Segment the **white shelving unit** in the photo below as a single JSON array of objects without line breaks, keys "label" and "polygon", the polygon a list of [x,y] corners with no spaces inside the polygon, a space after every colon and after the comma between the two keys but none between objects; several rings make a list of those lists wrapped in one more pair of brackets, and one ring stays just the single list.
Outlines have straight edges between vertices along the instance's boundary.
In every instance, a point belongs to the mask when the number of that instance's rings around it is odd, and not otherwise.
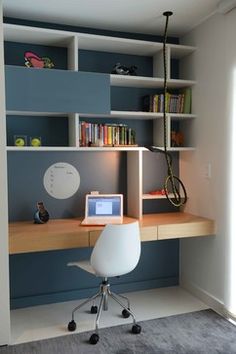
[{"label": "white shelving unit", "polygon": [[[59,30],[11,24],[4,24],[4,37],[5,41],[10,41],[22,43],[26,43],[56,46],[67,47],[76,37],[78,42],[78,48],[82,49],[99,51],[120,53],[147,56],[152,56],[161,51],[163,47],[162,43],[131,39],[90,34]],[[174,59],[179,59],[195,51],[197,49],[192,46],[188,46],[173,44],[167,44],[167,48],[169,48]]]},{"label": "white shelving unit", "polygon": [[[5,41],[33,44],[62,47],[67,49],[67,69],[74,71],[80,70],[79,56],[79,50],[86,50],[136,55],[152,57],[153,65],[153,77],[113,75],[115,74],[110,74],[110,85],[118,87],[159,89],[163,87],[164,78],[163,65],[163,44],[155,42],[97,35],[17,25],[9,24],[4,24],[4,33]],[[18,151],[22,152],[59,151],[92,152],[99,151],[123,151],[127,152],[127,166],[128,214],[135,217],[142,218],[143,200],[162,199],[166,196],[151,196],[143,193],[142,187],[143,179],[143,152],[148,150],[142,147],[79,147],[79,123],[80,119],[91,118],[111,118],[115,120],[122,119],[128,119],[153,120],[153,144],[163,150],[163,113],[155,113],[135,111],[125,111],[111,110],[109,114],[103,115],[72,113],[68,112],[62,113],[8,111],[7,115],[23,116],[45,116],[49,118],[68,116],[68,122],[69,146],[65,146],[55,147],[51,146],[33,147],[22,147],[8,146],[7,151],[11,152]],[[196,114],[187,114],[167,113],[167,149],[170,151],[186,151],[194,149],[189,127],[196,118]],[[181,60],[192,54],[196,49],[195,47],[172,44],[166,44],[167,72],[167,82],[168,88],[174,89],[192,87],[197,83],[194,80],[178,79],[171,78],[171,60],[176,59]],[[170,135],[171,133],[171,125],[175,120],[181,125],[186,137],[186,146],[179,148],[171,147]]]},{"label": "white shelving unit", "polygon": [[[110,74],[110,80],[111,86],[129,87],[157,89],[163,87],[163,75],[162,55],[163,47],[162,43],[97,35],[57,30],[10,24],[4,24],[4,33],[5,41],[63,47],[67,49],[68,65],[68,70],[79,71],[79,58],[78,53],[80,49],[127,54],[151,56],[153,59],[153,71],[154,77],[128,76]],[[167,75],[168,79],[167,84],[170,89],[177,88],[191,87],[197,83],[193,80],[183,80],[171,79],[171,66],[170,64],[172,59],[180,59],[194,52],[195,47],[172,44],[167,44]],[[155,120],[162,117],[161,113],[138,112],[130,111],[116,111],[112,110],[109,115],[80,115],[84,117],[113,118]],[[79,111],[78,114],[68,113],[69,129],[69,148],[79,146]],[[154,139],[154,144],[161,147],[160,140],[161,131],[160,126],[160,119],[154,129],[155,134]],[[168,120],[175,119],[183,120],[183,118],[195,118],[195,115],[172,114],[168,116]],[[37,112],[14,112],[15,115],[42,115]],[[61,114],[56,114],[48,113],[46,117],[57,116],[61,116]],[[168,135],[170,135],[170,121],[168,124]],[[190,142],[186,148],[192,148]]]}]

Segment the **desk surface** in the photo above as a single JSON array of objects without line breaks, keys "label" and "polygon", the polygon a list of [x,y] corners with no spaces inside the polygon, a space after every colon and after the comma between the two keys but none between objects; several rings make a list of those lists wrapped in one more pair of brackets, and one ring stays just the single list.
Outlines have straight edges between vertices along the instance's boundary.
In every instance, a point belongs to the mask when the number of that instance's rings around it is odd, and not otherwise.
[{"label": "desk surface", "polygon": [[[80,219],[54,219],[45,224],[35,224],[31,221],[19,222],[14,222],[9,224],[9,253],[12,254],[35,252],[83,247],[89,247],[94,245],[103,228],[102,226],[80,226]],[[209,219],[182,212],[150,214],[144,215],[142,220],[139,220],[141,237],[141,241],[149,241],[188,237],[205,236],[214,235],[215,231],[214,221]],[[124,217],[124,223],[134,222],[136,219],[128,217]]]}]

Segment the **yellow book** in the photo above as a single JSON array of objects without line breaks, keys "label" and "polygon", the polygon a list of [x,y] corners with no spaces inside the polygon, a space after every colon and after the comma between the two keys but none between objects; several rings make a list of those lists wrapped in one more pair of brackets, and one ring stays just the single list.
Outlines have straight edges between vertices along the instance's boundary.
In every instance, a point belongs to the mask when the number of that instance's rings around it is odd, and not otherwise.
[{"label": "yellow book", "polygon": [[112,145],[112,126],[108,126],[107,129],[107,143],[108,145]]}]

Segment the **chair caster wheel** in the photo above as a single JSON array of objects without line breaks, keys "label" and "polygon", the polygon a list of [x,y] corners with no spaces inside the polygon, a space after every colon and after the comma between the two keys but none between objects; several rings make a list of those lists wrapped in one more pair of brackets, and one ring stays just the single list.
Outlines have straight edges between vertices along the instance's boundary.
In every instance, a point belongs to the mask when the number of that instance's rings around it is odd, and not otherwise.
[{"label": "chair caster wheel", "polygon": [[125,318],[129,318],[130,316],[130,314],[125,308],[122,312],[122,316]]},{"label": "chair caster wheel", "polygon": [[137,334],[141,333],[141,326],[137,324],[136,324],[132,326],[132,333]]},{"label": "chair caster wheel", "polygon": [[67,326],[69,332],[70,330],[71,332],[76,330],[76,322],[73,320],[68,323],[68,328]]},{"label": "chair caster wheel", "polygon": [[96,314],[98,310],[97,306],[91,306],[91,314]]},{"label": "chair caster wheel", "polygon": [[97,344],[97,343],[99,340],[99,335],[95,333],[93,333],[90,338],[89,340],[90,344],[94,344],[93,345]]}]

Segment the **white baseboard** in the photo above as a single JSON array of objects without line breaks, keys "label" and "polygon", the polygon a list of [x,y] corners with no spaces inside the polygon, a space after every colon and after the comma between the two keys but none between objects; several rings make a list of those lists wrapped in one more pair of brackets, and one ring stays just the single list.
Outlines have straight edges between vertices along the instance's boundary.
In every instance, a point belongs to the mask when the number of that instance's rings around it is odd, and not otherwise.
[{"label": "white baseboard", "polygon": [[223,302],[198,286],[194,283],[190,282],[182,277],[180,281],[180,286],[184,289],[186,290],[206,304],[209,308],[213,309],[214,311],[228,320],[233,324],[236,326],[236,319],[235,315],[228,311]]},{"label": "white baseboard", "polygon": [[183,278],[180,281],[180,286],[198,298],[217,313],[224,317],[228,317],[228,312],[224,306],[223,302],[212,295],[195,284]]}]

